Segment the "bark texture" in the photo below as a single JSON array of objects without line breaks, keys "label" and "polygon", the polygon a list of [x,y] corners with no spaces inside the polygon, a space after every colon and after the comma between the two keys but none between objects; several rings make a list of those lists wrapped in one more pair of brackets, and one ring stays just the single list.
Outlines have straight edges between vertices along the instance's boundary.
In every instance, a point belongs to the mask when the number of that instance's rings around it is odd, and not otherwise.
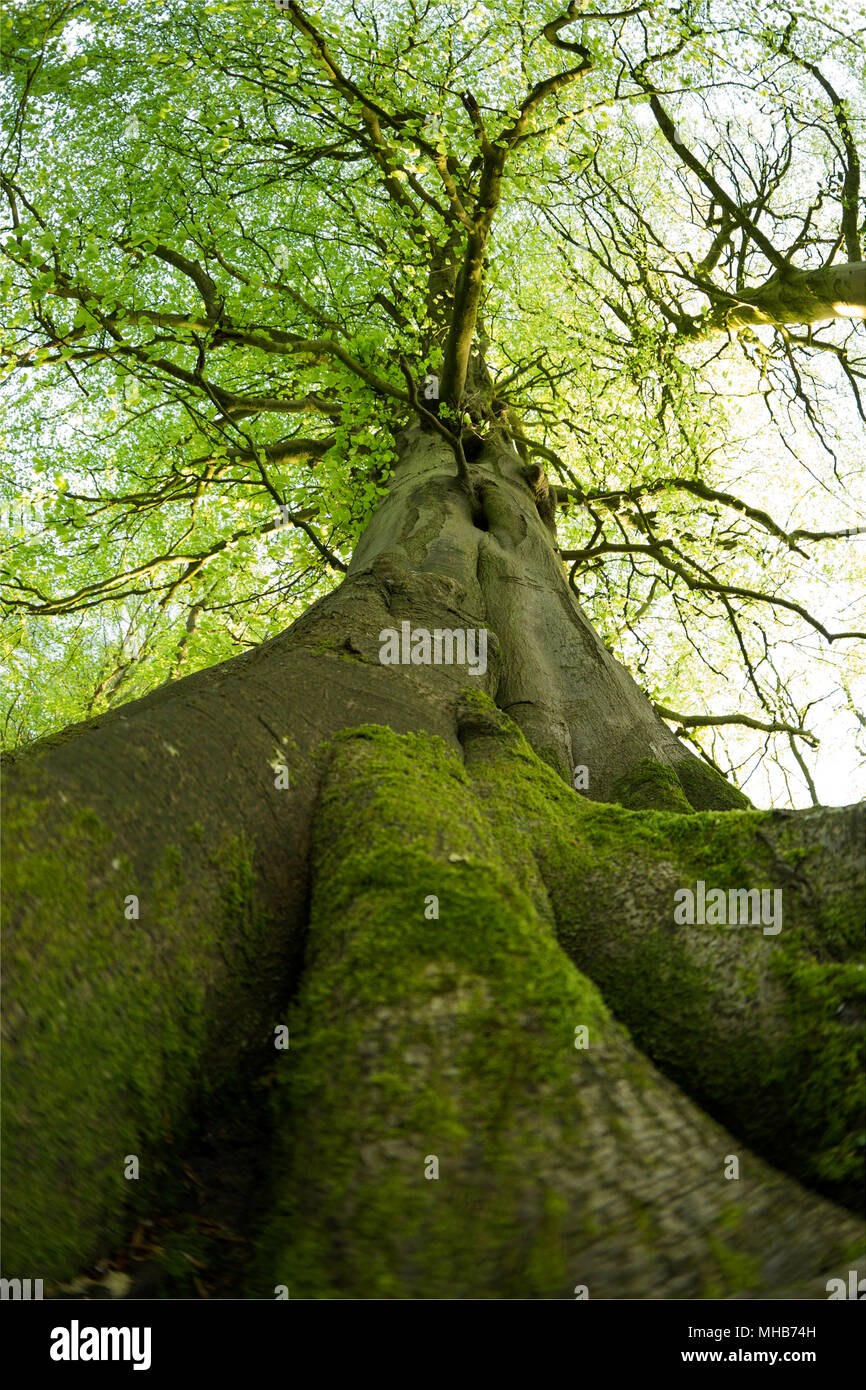
[{"label": "bark texture", "polygon": [[[581,1285],[592,1298],[823,1297],[831,1272],[859,1252],[860,1223],[771,1169],[705,1114],[640,1054],[590,978],[570,965],[557,944],[555,916],[529,835],[516,830],[502,799],[503,789],[557,798],[559,786],[510,725],[489,717],[472,696],[464,712],[465,764],[436,740],[369,727],[337,737],[330,757],[315,822],[310,937],[304,984],[291,1020],[298,1050],[279,1083],[282,1144],[253,1295],[284,1284],[292,1297],[572,1297]],[[563,789],[572,802],[574,827],[593,812]]]},{"label": "bark texture", "polygon": [[839,318],[866,318],[866,261],[843,263],[812,270],[791,270],[784,275],[778,274],[759,289],[742,295],[730,307],[720,306],[712,311],[709,321],[713,328],[733,328],[771,324],[812,324]]},{"label": "bark texture", "polygon": [[[360,542],[345,581],[276,640],[68,731],[8,759],[4,1103],[6,1275],[63,1280],[111,1250],[180,1164],[198,1106],[234,1077],[261,1078],[275,1066],[274,1031],[302,980],[290,1052],[276,1056],[280,1145],[250,1292],[269,1297],[280,1282],[308,1292],[567,1296],[573,1283],[591,1284],[593,1296],[697,1296],[789,1290],[820,1298],[822,1276],[840,1272],[858,1232],[852,1217],[745,1155],[748,1184],[721,1178],[722,1158],[746,1137],[770,1152],[753,1089],[769,1084],[774,1115],[802,1113],[774,1160],[845,1197],[850,1179],[850,989],[845,887],[830,936],[807,904],[791,912],[807,961],[828,970],[789,988],[762,936],[738,956],[727,937],[669,938],[669,888],[678,876],[717,875],[730,848],[726,884],[802,853],[816,863],[810,891],[833,901],[833,874],[856,876],[839,818],[790,821],[695,813],[743,803],[722,777],[687,753],[596,636],[575,601],[510,439],[494,430],[476,464],[477,506],[460,486],[448,444],[416,429],[407,432],[389,495]],[[483,676],[454,665],[382,665],[380,631],[487,628],[490,660]],[[613,1020],[595,984],[603,981],[615,1010],[674,1080],[660,1076]],[[684,1086],[736,1130],[736,1142],[673,1084]],[[570,789],[574,763],[590,768],[588,796]],[[729,1070],[704,1056],[737,1041]],[[574,1027],[587,1024],[592,1042],[581,1054],[573,1047]],[[425,1155],[439,1155],[441,1179],[424,1178]],[[747,976],[758,981],[752,1010],[739,997]],[[423,917],[428,893],[442,903],[439,921]],[[140,1158],[140,1182],[126,1180],[128,1156]],[[816,1028],[817,1063],[802,1029]],[[661,808],[638,814],[610,802]],[[673,977],[673,1002],[656,1003]]]},{"label": "bark texture", "polygon": [[[858,1211],[862,1208],[864,1110],[866,1103],[864,924],[866,912],[866,805],[799,812],[734,811],[694,815],[603,806],[572,797],[548,777],[491,716],[466,748],[466,765],[500,834],[524,834],[547,891],[561,943],[577,966],[591,977],[636,1042],[677,1083],[763,1156]],[[699,882],[726,895],[749,889],[767,891],[774,922],[749,911],[748,920],[679,924],[674,916],[677,890],[696,891]]]}]

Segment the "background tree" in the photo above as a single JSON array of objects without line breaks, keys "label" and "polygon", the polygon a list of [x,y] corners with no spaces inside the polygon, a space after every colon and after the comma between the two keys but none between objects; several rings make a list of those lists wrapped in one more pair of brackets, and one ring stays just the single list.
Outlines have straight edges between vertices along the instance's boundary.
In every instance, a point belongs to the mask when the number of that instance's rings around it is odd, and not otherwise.
[{"label": "background tree", "polygon": [[[13,530],[7,592],[9,657],[19,677],[5,721],[13,745],[83,715],[89,722],[13,757],[7,836],[25,852],[12,873],[9,1143],[20,1182],[12,1254],[63,1280],[126,1238],[184,1151],[206,1213],[177,1193],[160,1231],[140,1226],[117,1267],[149,1250],[158,1282],[198,1267],[199,1290],[567,1296],[577,1281],[600,1297],[822,1291],[857,1233],[850,1217],[796,1182],[852,1205],[861,1150],[858,812],[756,813],[704,752],[751,773],[763,752],[817,799],[805,657],[832,674],[819,694],[857,729],[857,561],[840,580],[837,555],[865,530],[857,488],[866,274],[861,254],[854,24],[762,5],[638,5],[613,14],[545,4],[299,7],[42,4],[11,10],[5,53],[14,113],[5,158],[9,496],[45,491]],[[730,888],[772,883],[786,894],[781,935],[671,928],[674,886],[703,879]],[[489,630],[489,669],[380,664],[380,631],[401,626]],[[213,1255],[227,1226],[262,1237],[244,1268]],[[770,499],[739,494],[760,450]],[[138,1154],[146,1179],[132,1204],[122,1164]],[[273,1051],[295,991],[291,1049]],[[749,1181],[724,1177],[724,1156],[742,1156]],[[262,1096],[276,1080],[272,1145]]]}]

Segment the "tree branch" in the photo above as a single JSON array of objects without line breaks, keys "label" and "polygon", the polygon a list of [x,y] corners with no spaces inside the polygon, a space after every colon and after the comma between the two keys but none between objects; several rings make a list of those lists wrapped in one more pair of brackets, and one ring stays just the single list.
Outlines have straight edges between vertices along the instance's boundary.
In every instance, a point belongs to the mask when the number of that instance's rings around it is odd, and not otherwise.
[{"label": "tree branch", "polygon": [[741,713],[720,715],[685,715],[654,702],[653,707],[662,718],[678,723],[683,729],[732,725],[740,725],[771,733],[779,732],[803,738],[813,746],[818,747],[818,739],[808,731],[802,728],[778,721],[762,721]]}]

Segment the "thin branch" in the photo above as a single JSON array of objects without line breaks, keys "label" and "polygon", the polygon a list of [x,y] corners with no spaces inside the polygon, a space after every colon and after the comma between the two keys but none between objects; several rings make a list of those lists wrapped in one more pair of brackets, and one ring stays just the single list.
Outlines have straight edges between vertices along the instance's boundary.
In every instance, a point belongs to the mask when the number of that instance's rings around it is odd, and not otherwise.
[{"label": "thin branch", "polygon": [[784,733],[802,738],[813,746],[818,746],[818,739],[807,730],[779,721],[762,721],[741,713],[718,715],[686,715],[654,702],[653,707],[662,718],[679,724],[683,729],[735,725],[741,725],[770,733]]}]

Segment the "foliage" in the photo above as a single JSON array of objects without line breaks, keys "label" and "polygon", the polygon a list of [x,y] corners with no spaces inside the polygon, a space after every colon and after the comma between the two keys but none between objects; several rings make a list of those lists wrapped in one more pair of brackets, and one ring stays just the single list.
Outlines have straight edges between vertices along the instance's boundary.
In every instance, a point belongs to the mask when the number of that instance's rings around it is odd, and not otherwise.
[{"label": "foliage", "polygon": [[[5,87],[12,111],[1,176],[7,216],[2,339],[9,409],[1,444],[7,602],[5,648],[12,676],[4,736],[16,744],[251,646],[284,627],[339,578],[394,463],[396,433],[412,416],[399,358],[453,382],[461,335],[486,362],[498,395],[510,402],[563,500],[558,536],[574,587],[598,629],[675,724],[731,769],[753,797],[816,797],[813,750],[819,738],[844,739],[845,772],[863,749],[864,658],[851,641],[866,565],[850,555],[864,526],[861,328],[841,312],[811,321],[795,295],[798,274],[827,299],[826,270],[860,265],[858,141],[864,120],[855,11],[720,0],[635,4],[614,15],[541,1],[294,4],[86,0],[8,6],[4,18]],[[753,776],[764,755],[782,770],[763,784]]]}]

